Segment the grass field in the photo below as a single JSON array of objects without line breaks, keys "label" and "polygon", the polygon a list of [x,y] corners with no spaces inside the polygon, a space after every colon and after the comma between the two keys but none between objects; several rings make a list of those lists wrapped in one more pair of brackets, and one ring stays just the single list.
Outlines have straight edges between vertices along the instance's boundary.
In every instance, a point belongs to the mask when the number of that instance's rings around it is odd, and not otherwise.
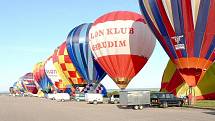
[{"label": "grass field", "polygon": [[198,101],[193,105],[194,107],[205,108],[211,108],[215,109],[215,100],[202,100]]}]

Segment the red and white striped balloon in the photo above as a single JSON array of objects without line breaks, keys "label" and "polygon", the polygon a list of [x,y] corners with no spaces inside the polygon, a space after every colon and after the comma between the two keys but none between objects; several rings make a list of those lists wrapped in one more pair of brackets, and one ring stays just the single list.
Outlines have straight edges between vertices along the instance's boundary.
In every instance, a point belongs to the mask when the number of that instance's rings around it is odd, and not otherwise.
[{"label": "red and white striped balloon", "polygon": [[149,29],[146,24],[142,16],[136,13],[127,11],[115,11],[117,12],[112,12],[104,15],[97,19],[93,24],[89,32],[89,40],[90,38],[89,44],[95,58],[102,67],[121,89],[125,88],[133,77],[141,70],[148,60],[152,53],[156,42],[154,37]]}]

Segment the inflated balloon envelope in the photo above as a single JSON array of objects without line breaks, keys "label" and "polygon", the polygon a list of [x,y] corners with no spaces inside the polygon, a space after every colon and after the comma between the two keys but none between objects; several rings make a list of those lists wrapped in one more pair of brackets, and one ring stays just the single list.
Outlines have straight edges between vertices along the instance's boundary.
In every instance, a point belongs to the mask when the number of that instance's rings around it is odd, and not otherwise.
[{"label": "inflated balloon envelope", "polygon": [[66,88],[68,85],[72,85],[72,83],[66,76],[63,72],[60,65],[59,66],[58,59],[58,53],[59,47],[55,49],[53,54],[52,57],[53,63],[58,75],[59,75],[60,79],[59,82],[56,82],[56,87],[57,87],[59,91],[64,92]]},{"label": "inflated balloon envelope", "polygon": [[[40,88],[44,91],[48,92],[52,85],[53,85],[49,78],[47,76],[45,72],[44,65],[46,63],[42,62],[40,62],[35,65],[33,70],[34,78],[37,84],[35,85],[40,86],[37,88]],[[37,85],[38,84],[40,85]]]},{"label": "inflated balloon envelope", "polygon": [[119,88],[124,89],[126,88],[130,81],[142,68],[145,65],[152,53],[156,43],[155,39],[145,23],[143,17],[137,13],[126,11],[116,11],[114,12],[108,13],[98,18],[93,24],[90,30],[89,35],[89,40],[90,38],[89,44],[95,58],[101,66],[115,82]]},{"label": "inflated balloon envelope", "polygon": [[[166,92],[171,92],[179,97],[185,96],[189,94],[188,93],[189,86],[185,81],[179,72],[176,68],[175,64],[170,60],[168,63],[164,72],[161,84],[161,91]],[[194,88],[193,86],[193,92],[196,98],[196,99],[200,100],[201,99],[215,99],[215,64],[213,64],[206,72],[206,73],[204,76]]]},{"label": "inflated balloon envelope", "polygon": [[35,64],[33,68],[33,73],[34,83],[35,83],[38,90],[42,87],[39,85],[40,78],[39,69],[40,66],[38,66],[42,63],[40,62],[39,62]]},{"label": "inflated balloon envelope", "polygon": [[93,87],[95,90],[97,86],[106,75],[106,72],[105,72],[94,58],[89,46],[89,29],[91,28],[92,24],[93,23],[84,23],[72,29],[72,31],[68,34],[66,43],[68,52],[72,62],[82,77],[86,80],[87,84],[91,84],[94,85]]},{"label": "inflated balloon envelope", "polygon": [[167,53],[171,59],[175,64],[180,73],[190,87],[195,87],[204,75],[206,71],[211,65],[214,61],[215,57],[214,49],[215,49],[215,14],[215,0],[139,0],[139,4],[142,12],[148,25]]},{"label": "inflated balloon envelope", "polygon": [[60,75],[58,74],[56,69],[54,65],[53,59],[53,55],[49,57],[45,62],[45,72],[48,77],[52,82],[53,84],[52,89],[54,92],[58,92],[57,91],[59,88],[59,83],[61,80]]},{"label": "inflated balloon envelope", "polygon": [[14,91],[15,90],[18,92],[25,92],[26,91],[23,84],[23,81],[19,80],[17,81],[13,84]]},{"label": "inflated balloon envelope", "polygon": [[27,73],[20,78],[19,80],[23,82],[23,85],[26,91],[32,93],[36,94],[37,92],[37,88],[34,82],[33,74],[34,73],[31,72]]},{"label": "inflated balloon envelope", "polygon": [[62,71],[61,72],[63,77],[64,76],[68,81],[69,79],[69,82],[67,86],[68,88],[68,86],[72,88],[72,87],[76,88],[83,87],[86,85],[86,81],[82,78],[76,69],[69,56],[68,53],[66,46],[66,42],[63,42],[59,47],[56,58],[56,64],[58,67],[58,72]]}]

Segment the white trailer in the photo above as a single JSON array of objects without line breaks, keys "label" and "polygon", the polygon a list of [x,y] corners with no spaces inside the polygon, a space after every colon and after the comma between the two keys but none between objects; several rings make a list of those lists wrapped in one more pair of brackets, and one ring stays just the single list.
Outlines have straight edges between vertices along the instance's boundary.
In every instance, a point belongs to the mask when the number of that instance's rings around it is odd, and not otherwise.
[{"label": "white trailer", "polygon": [[142,108],[146,105],[150,105],[150,91],[146,90],[132,90],[128,91],[124,90],[122,91],[120,91],[120,105],[123,106],[132,107],[137,110],[138,109],[144,109]]},{"label": "white trailer", "polygon": [[94,93],[86,93],[85,96],[85,101],[86,101],[91,104],[94,103],[92,104],[103,103],[103,95],[102,94]]}]

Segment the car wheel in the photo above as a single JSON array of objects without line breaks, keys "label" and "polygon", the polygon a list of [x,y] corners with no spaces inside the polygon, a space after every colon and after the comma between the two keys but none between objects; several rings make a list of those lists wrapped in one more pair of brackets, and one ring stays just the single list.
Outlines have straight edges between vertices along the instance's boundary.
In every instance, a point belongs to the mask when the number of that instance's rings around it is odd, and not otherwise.
[{"label": "car wheel", "polygon": [[136,110],[138,110],[139,106],[137,105],[135,105],[134,108]]},{"label": "car wheel", "polygon": [[168,106],[167,102],[163,102],[160,107],[167,108]]},{"label": "car wheel", "polygon": [[93,104],[97,104],[99,103],[95,100],[94,99]]},{"label": "car wheel", "polygon": [[75,100],[78,102],[81,100],[78,98]]},{"label": "car wheel", "polygon": [[65,100],[63,99],[60,100],[63,102],[65,102]]},{"label": "car wheel", "polygon": [[114,104],[117,104],[119,102],[116,100],[114,100]]},{"label": "car wheel", "polygon": [[139,109],[142,110],[143,108],[142,104],[141,106],[140,104]]},{"label": "car wheel", "polygon": [[183,107],[181,106],[183,105],[181,101],[179,101],[177,106],[179,107]]}]

